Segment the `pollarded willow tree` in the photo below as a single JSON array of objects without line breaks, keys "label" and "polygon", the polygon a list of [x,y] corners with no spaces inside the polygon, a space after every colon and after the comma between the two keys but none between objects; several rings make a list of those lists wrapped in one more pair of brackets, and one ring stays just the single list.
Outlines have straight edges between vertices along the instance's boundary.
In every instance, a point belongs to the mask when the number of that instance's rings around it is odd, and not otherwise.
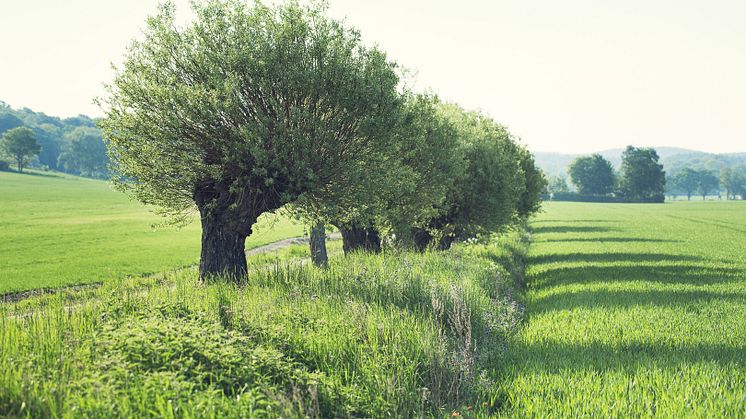
[{"label": "pollarded willow tree", "polygon": [[325,16],[322,6],[302,6],[295,2],[269,7],[257,2],[249,6],[238,0],[212,0],[193,4],[196,19],[184,27],[175,26],[173,4],[163,5],[157,15],[149,19],[143,40],[132,43],[107,97],[102,102],[108,116],[102,124],[108,140],[110,156],[117,176],[114,183],[147,204],[154,204],[174,221],[188,221],[196,206],[202,223],[201,279],[221,274],[236,279],[246,276],[245,242],[258,215],[302,198],[323,201],[333,183],[335,195],[354,192],[359,166],[388,146],[387,128],[401,107],[396,67],[381,50],[364,47],[357,32]]},{"label": "pollarded willow tree", "polygon": [[521,163],[522,158],[531,158],[530,154],[525,154],[507,129],[481,113],[465,111],[456,105],[441,105],[440,110],[456,129],[459,143],[458,152],[463,159],[464,169],[454,178],[443,202],[437,209],[437,215],[420,221],[414,230],[414,245],[421,250],[429,247],[448,249],[454,240],[484,233],[491,233],[513,222],[518,215],[520,205],[527,215],[539,207],[529,200],[538,200],[538,194],[526,193],[528,182]]},{"label": "pollarded willow tree", "polygon": [[375,252],[380,251],[382,238],[395,236],[399,242],[411,235],[410,228],[421,219],[428,219],[436,215],[455,179],[463,174],[463,159],[459,153],[457,132],[450,122],[438,112],[439,101],[436,96],[429,94],[415,94],[408,92],[403,95],[404,103],[395,124],[391,125],[389,148],[385,153],[380,153],[358,167],[357,194],[342,194],[334,198],[304,206],[305,210],[314,209],[313,215],[301,214],[303,218],[320,219],[338,228],[342,235],[344,253],[360,250]]}]

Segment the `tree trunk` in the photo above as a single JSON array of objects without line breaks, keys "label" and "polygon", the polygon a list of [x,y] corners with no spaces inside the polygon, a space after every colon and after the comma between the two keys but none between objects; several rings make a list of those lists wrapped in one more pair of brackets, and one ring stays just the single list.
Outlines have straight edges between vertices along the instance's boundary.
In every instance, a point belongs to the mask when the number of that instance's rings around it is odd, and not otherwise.
[{"label": "tree trunk", "polygon": [[447,250],[451,248],[452,244],[455,240],[455,237],[451,235],[446,235],[448,236],[441,237],[441,238],[438,243],[437,249],[440,250]]},{"label": "tree trunk", "polygon": [[217,277],[222,277],[235,281],[239,281],[245,279],[247,275],[247,266],[245,250],[245,241],[251,230],[246,233],[232,229],[218,217],[212,216],[202,216],[202,246],[200,262],[200,271],[199,275],[201,280],[207,280]]},{"label": "tree trunk", "polygon": [[379,232],[372,226],[366,227],[362,227],[355,223],[347,225],[341,225],[337,226],[342,236],[343,242],[343,249],[346,255],[347,254],[354,251],[369,251],[367,252],[377,253],[381,251],[381,241]]},{"label": "tree trunk", "polygon": [[430,244],[433,238],[426,229],[414,229],[413,234],[413,240],[415,249],[420,252],[424,252]]},{"label": "tree trunk", "polygon": [[310,248],[311,258],[315,266],[327,268],[328,262],[328,258],[326,246],[326,238],[325,227],[323,223],[319,222],[311,228],[310,235]]}]

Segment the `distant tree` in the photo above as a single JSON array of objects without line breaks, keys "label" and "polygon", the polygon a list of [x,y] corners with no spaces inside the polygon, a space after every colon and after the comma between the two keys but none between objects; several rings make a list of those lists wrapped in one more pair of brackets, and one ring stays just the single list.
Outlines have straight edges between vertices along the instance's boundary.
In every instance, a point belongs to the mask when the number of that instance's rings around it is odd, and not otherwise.
[{"label": "distant tree", "polygon": [[17,117],[4,111],[0,115],[0,136],[7,131],[14,128],[21,127],[24,125],[23,121]]},{"label": "distant tree", "polygon": [[9,157],[15,160],[19,172],[23,172],[23,169],[31,159],[37,155],[41,149],[36,140],[34,133],[31,129],[24,127],[18,127],[6,131],[3,135],[2,141],[0,141],[0,149]]},{"label": "distant tree", "polygon": [[726,199],[736,199],[736,195],[740,192],[743,185],[746,181],[746,168],[730,167],[723,167],[720,172],[720,184],[726,191]]},{"label": "distant tree", "polygon": [[569,192],[569,187],[566,178],[562,176],[552,176],[548,181],[547,187],[546,189],[547,193],[551,194],[558,193],[565,193]]},{"label": "distant tree", "polygon": [[632,200],[638,200],[663,202],[665,198],[665,172],[662,165],[658,162],[660,158],[654,148],[636,148],[632,146],[628,146],[622,155],[621,180],[621,190],[623,195]]},{"label": "distant tree", "polygon": [[612,164],[602,156],[598,154],[584,157],[579,157],[569,165],[568,172],[573,183],[577,187],[579,194],[605,195],[612,192],[615,184],[615,178]]},{"label": "distant tree", "polygon": [[104,177],[107,173],[108,158],[106,152],[106,147],[104,143],[99,129],[81,126],[73,130],[65,135],[66,144],[64,150],[59,157],[59,165],[68,171],[85,176],[94,177]]},{"label": "distant tree", "polygon": [[692,194],[696,191],[699,186],[700,182],[700,172],[696,170],[689,168],[684,168],[675,175],[672,180],[675,186],[686,194],[688,200],[692,200],[691,199]]},{"label": "distant tree", "polygon": [[704,200],[705,200],[707,195],[711,192],[719,190],[719,180],[718,176],[707,170],[698,171],[698,189]]},{"label": "distant tree", "polygon": [[[363,46],[358,32],[326,17],[321,6],[290,2],[272,6],[237,0],[215,0],[192,3],[196,20],[182,28],[176,24],[173,4],[162,5],[158,15],[149,19],[143,40],[132,43],[106,100],[107,118],[102,122],[116,171],[115,184],[180,221],[189,219],[195,206],[201,215],[202,231],[200,279],[221,275],[238,280],[246,276],[245,241],[259,215],[293,202],[322,203],[332,194],[350,193],[359,186],[359,168],[388,148],[388,131],[400,105],[396,65],[380,50]],[[381,168],[370,166],[371,173]]]},{"label": "distant tree", "polygon": [[58,170],[58,161],[61,151],[62,153],[63,142],[61,139],[62,133],[62,129],[52,124],[43,124],[38,126],[34,126],[33,129],[41,149],[38,158],[40,164],[54,170]]}]

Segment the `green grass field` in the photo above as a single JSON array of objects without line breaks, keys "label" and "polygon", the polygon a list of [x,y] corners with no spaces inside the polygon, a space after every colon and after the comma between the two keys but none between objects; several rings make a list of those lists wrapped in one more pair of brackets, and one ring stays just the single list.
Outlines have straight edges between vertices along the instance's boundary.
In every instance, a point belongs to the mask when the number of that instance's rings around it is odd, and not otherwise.
[{"label": "green grass field", "polygon": [[[64,175],[39,172],[28,174],[0,172],[0,229],[2,236],[0,243],[0,294],[31,289],[97,282],[121,278],[125,276],[157,272],[198,263],[200,247],[200,227],[197,221],[180,230],[170,227],[152,229],[154,224],[162,223],[163,219],[155,215],[147,208],[131,200],[125,194],[115,191],[106,182]],[[261,219],[254,233],[247,242],[247,249],[289,237],[303,235],[303,227],[282,217],[272,216]]]},{"label": "green grass field", "polygon": [[525,325],[510,345],[500,396],[504,414],[543,417],[634,417],[645,416],[680,417],[746,417],[746,202],[695,202],[658,205],[626,205],[566,203],[546,203],[545,210],[532,224],[534,233],[528,263]]},{"label": "green grass field", "polygon": [[[660,204],[546,203],[544,212],[531,222],[531,247],[526,255],[525,235],[520,230],[483,244],[459,244],[449,252],[364,254],[342,257],[339,242],[330,243],[330,269],[322,270],[301,262],[309,254],[301,245],[250,257],[247,284],[200,283],[195,268],[173,269],[194,263],[198,255],[198,225],[181,231],[149,229],[157,218],[100,182],[68,177],[21,176],[0,173],[5,241],[0,246],[3,281],[6,290],[86,282],[81,277],[106,279],[160,270],[161,274],[105,282],[101,288],[73,289],[0,305],[0,416],[62,417],[109,416],[160,417],[283,416],[428,416],[609,417],[746,417],[746,202],[683,202]],[[297,234],[302,229],[281,219],[272,231],[266,225],[249,245]],[[15,271],[13,282],[4,278]]]}]

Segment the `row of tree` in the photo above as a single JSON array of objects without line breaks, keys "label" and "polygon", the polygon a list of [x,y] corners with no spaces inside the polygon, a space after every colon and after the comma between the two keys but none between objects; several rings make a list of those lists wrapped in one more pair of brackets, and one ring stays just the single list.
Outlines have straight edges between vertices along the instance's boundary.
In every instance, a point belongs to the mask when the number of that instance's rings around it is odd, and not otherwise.
[{"label": "row of tree", "polygon": [[674,198],[679,195],[685,195],[689,200],[694,193],[700,194],[704,200],[709,195],[714,194],[721,195],[721,191],[725,192],[726,199],[735,199],[740,196],[742,199],[746,199],[746,167],[723,167],[718,173],[705,169],[697,169],[685,167],[672,175],[668,183],[667,193]]},{"label": "row of tree", "polygon": [[117,186],[146,203],[156,205],[175,222],[189,221],[194,207],[199,211],[202,227],[201,278],[223,275],[236,279],[246,277],[244,244],[258,215],[284,207],[313,226],[334,225],[342,232],[345,252],[361,249],[377,252],[385,244],[445,249],[455,240],[495,231],[538,210],[545,181],[529,152],[514,139],[507,129],[483,114],[440,102],[433,94],[416,94],[402,87],[397,66],[381,49],[364,46],[358,32],[327,16],[320,5],[302,6],[294,2],[274,6],[230,0],[194,3],[195,21],[181,28],[175,24],[173,6],[163,5],[158,15],[149,19],[144,39],[133,43],[103,105],[109,111],[102,124],[107,137]]},{"label": "row of tree", "polygon": [[[639,202],[663,202],[666,180],[664,169],[659,162],[659,156],[653,148],[637,148],[629,145],[622,154],[621,170],[618,174],[614,169],[611,162],[598,154],[579,157],[570,164],[568,171],[571,180],[577,190],[580,197],[598,197],[613,196],[620,199]],[[564,178],[552,178],[548,184],[547,192],[555,195],[571,193]]]},{"label": "row of tree", "polygon": [[[101,131],[97,126],[95,120],[82,115],[77,117],[62,119],[46,115],[26,108],[14,109],[0,101],[0,138],[2,142],[0,149],[0,159],[4,158],[13,162],[19,171],[28,166],[60,171],[85,176],[100,178],[108,177],[108,158]],[[12,152],[8,147],[14,148]]]}]

